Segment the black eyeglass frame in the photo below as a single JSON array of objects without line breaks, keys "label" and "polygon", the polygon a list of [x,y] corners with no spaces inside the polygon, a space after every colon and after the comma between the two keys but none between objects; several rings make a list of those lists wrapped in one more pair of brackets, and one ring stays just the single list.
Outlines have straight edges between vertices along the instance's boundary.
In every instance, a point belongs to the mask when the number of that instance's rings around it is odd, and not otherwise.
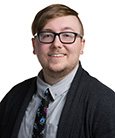
[{"label": "black eyeglass frame", "polygon": [[[67,32],[62,32],[58,33],[46,31],[42,31],[40,32],[35,34],[34,37],[37,36],[38,36],[40,42],[45,44],[49,44],[54,42],[55,41],[55,37],[58,36],[61,43],[66,44],[71,44],[75,42],[76,38],[76,37],[80,37],[82,40],[83,36],[77,33],[73,32],[69,32],[65,31]],[[74,38],[75,39],[71,42],[63,42],[60,37],[61,36],[59,35],[64,33],[71,33],[75,35]],[[50,33],[54,34],[54,39],[50,42],[44,42],[40,40],[40,34],[42,34],[43,33]]]}]

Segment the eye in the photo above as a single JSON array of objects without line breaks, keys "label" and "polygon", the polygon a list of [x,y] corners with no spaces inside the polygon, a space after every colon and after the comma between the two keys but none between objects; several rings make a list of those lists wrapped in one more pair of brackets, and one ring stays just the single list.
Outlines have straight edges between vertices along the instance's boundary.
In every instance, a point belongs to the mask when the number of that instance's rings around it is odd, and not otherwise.
[{"label": "eye", "polygon": [[52,41],[54,37],[55,36],[51,33],[47,32],[44,32],[40,34],[40,40],[43,41]]},{"label": "eye", "polygon": [[71,37],[70,34],[63,34],[63,37]]},{"label": "eye", "polygon": [[64,33],[61,35],[65,38],[73,38],[75,36],[71,33]]},{"label": "eye", "polygon": [[52,38],[53,37],[52,34],[42,34],[42,39],[48,38]]}]

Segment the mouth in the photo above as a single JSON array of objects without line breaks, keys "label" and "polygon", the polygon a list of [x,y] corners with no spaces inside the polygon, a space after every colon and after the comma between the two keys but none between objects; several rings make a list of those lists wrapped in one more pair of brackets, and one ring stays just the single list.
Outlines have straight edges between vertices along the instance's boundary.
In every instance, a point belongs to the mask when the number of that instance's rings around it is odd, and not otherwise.
[{"label": "mouth", "polygon": [[67,55],[65,54],[51,54],[48,56],[53,57],[57,58],[56,57],[58,58],[61,57],[65,57]]}]

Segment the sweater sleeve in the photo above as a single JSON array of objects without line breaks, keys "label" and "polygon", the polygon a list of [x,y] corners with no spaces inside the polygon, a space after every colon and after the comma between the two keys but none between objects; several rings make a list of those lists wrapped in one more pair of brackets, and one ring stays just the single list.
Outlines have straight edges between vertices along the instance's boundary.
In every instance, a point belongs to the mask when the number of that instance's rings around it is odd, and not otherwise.
[{"label": "sweater sleeve", "polygon": [[115,93],[109,89],[103,87],[103,88],[102,92],[98,92],[97,90],[97,92],[92,99],[90,106],[89,119],[90,117],[90,125],[92,138],[115,138]]},{"label": "sweater sleeve", "polygon": [[[28,104],[33,94],[36,90],[36,77],[35,77],[20,83],[15,86],[9,91],[1,102],[0,105],[0,138],[7,138],[5,137],[11,138],[11,135],[14,131],[15,124],[17,128],[18,128],[23,117],[23,116],[19,117],[19,113],[21,113],[22,116],[23,114],[25,109],[23,108],[24,109],[23,112],[19,110],[22,108],[20,107],[24,107],[26,108],[25,106]],[[16,123],[17,119],[20,119],[20,121],[18,123],[18,127]],[[26,102],[24,102],[24,100],[27,98]],[[26,105],[24,104],[26,103]]]}]

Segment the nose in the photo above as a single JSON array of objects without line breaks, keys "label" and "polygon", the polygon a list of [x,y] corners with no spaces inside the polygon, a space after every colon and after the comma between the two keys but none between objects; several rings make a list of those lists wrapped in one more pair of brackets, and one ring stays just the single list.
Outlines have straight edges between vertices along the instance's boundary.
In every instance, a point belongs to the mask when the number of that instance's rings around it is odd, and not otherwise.
[{"label": "nose", "polygon": [[63,44],[61,42],[58,35],[54,37],[56,38],[55,39],[53,43],[52,44],[53,49],[54,47],[57,48],[61,48]]}]

